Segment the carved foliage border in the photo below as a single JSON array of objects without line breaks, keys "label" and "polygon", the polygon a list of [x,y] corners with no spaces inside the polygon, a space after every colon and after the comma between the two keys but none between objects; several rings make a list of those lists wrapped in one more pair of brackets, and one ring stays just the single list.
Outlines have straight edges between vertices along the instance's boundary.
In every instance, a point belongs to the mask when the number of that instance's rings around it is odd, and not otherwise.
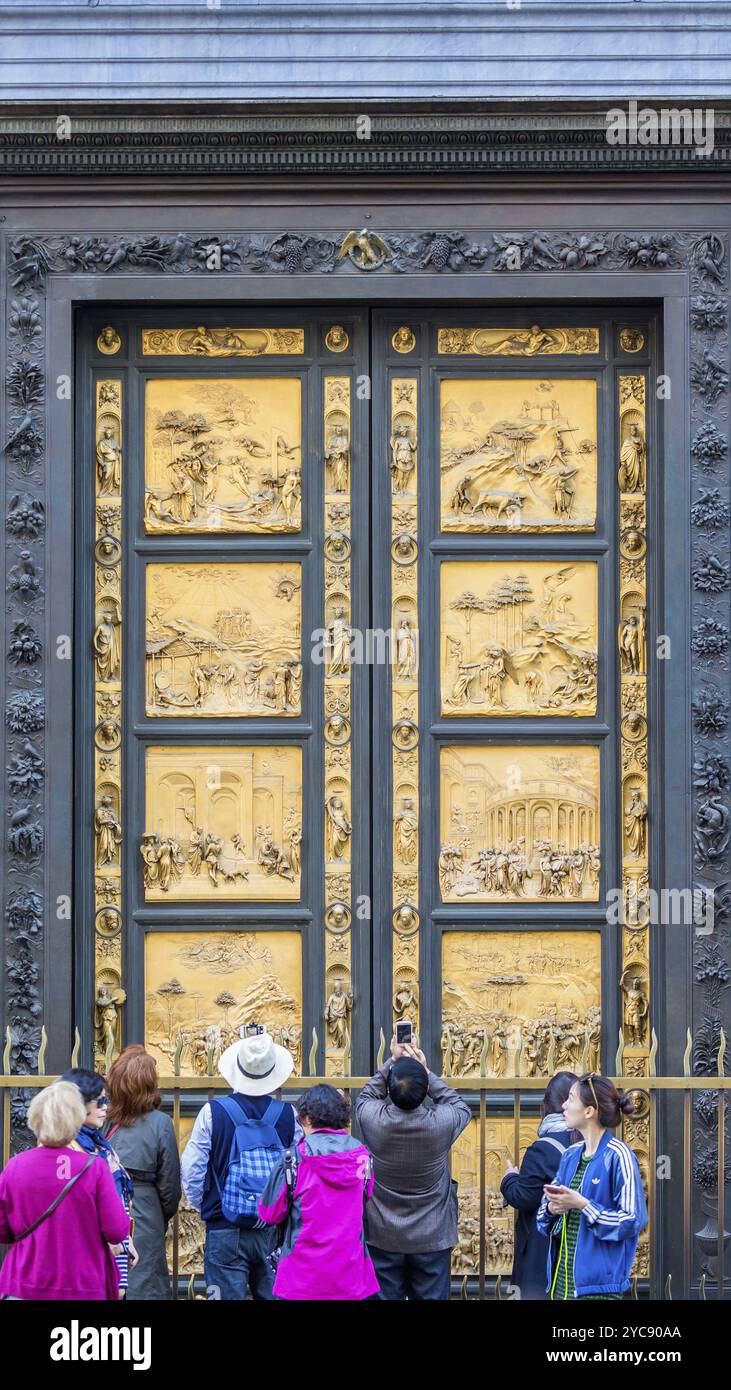
[{"label": "carved foliage border", "polygon": [[[716,931],[697,944],[694,1070],[702,1075],[713,1072],[723,1016],[723,995],[731,974],[728,927],[730,890],[724,874],[729,842],[729,587],[728,374],[728,257],[726,240],[716,233],[533,232],[487,233],[478,243],[459,231],[382,234],[383,251],[368,270],[351,256],[339,258],[343,234],[245,236],[146,235],[17,236],[9,244],[7,408],[8,432],[5,447],[8,493],[6,516],[6,767],[8,810],[6,829],[6,1013],[13,1033],[12,1068],[19,1072],[37,1065],[42,1007],[43,843],[49,814],[45,798],[44,622],[45,518],[47,466],[45,418],[45,285],[49,274],[330,273],[339,275],[465,273],[488,269],[497,273],[617,270],[642,272],[687,269],[691,281],[692,523],[694,799],[694,852],[698,887],[714,890]],[[700,1139],[696,1149],[696,1179],[703,1190],[713,1191],[715,1147],[709,1108],[701,1095],[696,1105]]]}]

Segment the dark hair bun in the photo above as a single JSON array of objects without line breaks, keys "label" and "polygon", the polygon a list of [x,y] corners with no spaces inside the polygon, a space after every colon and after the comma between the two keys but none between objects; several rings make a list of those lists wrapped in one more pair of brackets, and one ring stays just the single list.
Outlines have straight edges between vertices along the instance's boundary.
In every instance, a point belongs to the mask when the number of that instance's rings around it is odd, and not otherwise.
[{"label": "dark hair bun", "polygon": [[618,1097],[618,1108],[622,1115],[629,1115],[634,1113],[636,1107],[633,1098],[629,1092],[621,1092]]}]

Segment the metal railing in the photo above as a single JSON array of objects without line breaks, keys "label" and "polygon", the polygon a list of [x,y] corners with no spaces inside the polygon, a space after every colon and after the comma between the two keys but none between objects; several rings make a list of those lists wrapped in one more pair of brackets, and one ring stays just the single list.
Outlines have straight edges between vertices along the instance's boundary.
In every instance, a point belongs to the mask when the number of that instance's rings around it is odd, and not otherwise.
[{"label": "metal railing", "polygon": [[[731,1077],[725,1075],[725,1040],[722,1033],[717,1061],[718,1075],[691,1075],[692,1039],[689,1032],[682,1076],[621,1076],[622,1044],[617,1053],[617,1073],[612,1078],[618,1088],[647,1094],[648,1159],[646,1177],[649,1224],[649,1275],[633,1279],[632,1294],[637,1298],[641,1287],[653,1299],[725,1297],[725,1247],[730,1234],[725,1231],[726,1141],[727,1092],[731,1089]],[[443,1077],[450,1087],[468,1096],[478,1128],[479,1255],[474,1272],[467,1272],[458,1283],[463,1298],[511,1298],[505,1275],[490,1273],[486,1235],[488,1226],[487,1119],[513,1117],[513,1162],[520,1164],[522,1121],[537,1119],[536,1102],[545,1089],[547,1077],[517,1075],[485,1076],[485,1053],[479,1074]],[[669,1095],[682,1099],[682,1239],[679,1277],[674,1291],[672,1274],[661,1270],[658,1258],[658,1108]],[[714,1097],[716,1166],[715,1183],[708,1184],[706,1172],[705,1212],[708,1223],[702,1232],[693,1233],[692,1191],[694,1183],[693,1148],[693,1099],[699,1093]],[[209,1050],[206,1075],[180,1075],[180,1045],[175,1054],[173,1075],[159,1075],[158,1084],[180,1148],[185,1097],[199,1104],[229,1090],[226,1082],[214,1073],[215,1052]],[[11,1036],[7,1029],[0,1082],[2,1162],[8,1161],[11,1139],[11,1101],[13,1093],[41,1089],[58,1079],[58,1075],[44,1074],[47,1034],[42,1028],[37,1073],[10,1074]],[[354,1096],[371,1078],[367,1076],[324,1076],[308,1074],[290,1077],[282,1089],[291,1096],[322,1083],[334,1084]],[[189,1297],[195,1297],[196,1275],[182,1276],[180,1266],[180,1212],[171,1223],[170,1260],[174,1299],[187,1289]],[[716,1262],[714,1271],[704,1270],[693,1285],[694,1240],[707,1261]],[[318,1042],[315,1030],[308,1060],[311,1070],[316,1064]],[[80,1042],[78,1030],[69,1066],[78,1066]],[[381,1067],[385,1053],[385,1038],[381,1031],[376,1066]],[[519,1055],[509,1059],[517,1072]],[[654,1072],[654,1048],[649,1069]],[[673,1191],[677,1191],[677,1175],[673,1177]]]}]

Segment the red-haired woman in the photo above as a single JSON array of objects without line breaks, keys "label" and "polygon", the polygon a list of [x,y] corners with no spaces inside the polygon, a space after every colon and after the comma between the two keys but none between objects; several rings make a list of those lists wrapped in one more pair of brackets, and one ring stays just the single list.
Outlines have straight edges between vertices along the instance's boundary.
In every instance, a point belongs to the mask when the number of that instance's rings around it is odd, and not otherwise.
[{"label": "red-haired woman", "polygon": [[107,1080],[110,1100],[108,1137],[113,1137],[114,1147],[134,1183],[134,1238],[139,1257],[138,1265],[129,1272],[128,1300],[169,1300],[171,1293],[165,1246],[166,1227],[178,1207],[181,1191],[179,1158],[172,1121],[158,1109],[161,1102],[155,1061],[140,1044],[132,1044],[122,1052],[111,1067]]}]

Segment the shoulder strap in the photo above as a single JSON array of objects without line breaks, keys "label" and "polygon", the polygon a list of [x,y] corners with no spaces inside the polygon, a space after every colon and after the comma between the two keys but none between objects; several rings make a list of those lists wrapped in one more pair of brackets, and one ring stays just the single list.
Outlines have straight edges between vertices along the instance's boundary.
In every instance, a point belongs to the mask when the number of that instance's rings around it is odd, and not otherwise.
[{"label": "shoulder strap", "polygon": [[559,1141],[552,1137],[545,1135],[539,1136],[536,1142],[543,1142],[551,1145],[563,1156],[565,1149],[563,1145],[561,1145]]},{"label": "shoulder strap", "polygon": [[294,1190],[296,1182],[299,1162],[295,1147],[293,1146],[286,1149],[283,1159],[285,1184],[288,1210],[291,1208],[293,1200]]},{"label": "shoulder strap", "polygon": [[284,1111],[284,1104],[273,1097],[261,1118],[260,1123],[274,1127]]},{"label": "shoulder strap", "polygon": [[224,1112],[235,1126],[249,1119],[248,1115],[245,1112],[236,1102],[232,1096],[214,1097],[214,1103],[220,1105]]},{"label": "shoulder strap", "polygon": [[44,1221],[50,1217],[77,1182],[95,1161],[96,1155],[90,1155],[83,1167],[66,1183],[50,1206],[29,1226],[21,1233],[13,1237],[10,1243],[14,1244],[25,1238],[39,1227]]}]

